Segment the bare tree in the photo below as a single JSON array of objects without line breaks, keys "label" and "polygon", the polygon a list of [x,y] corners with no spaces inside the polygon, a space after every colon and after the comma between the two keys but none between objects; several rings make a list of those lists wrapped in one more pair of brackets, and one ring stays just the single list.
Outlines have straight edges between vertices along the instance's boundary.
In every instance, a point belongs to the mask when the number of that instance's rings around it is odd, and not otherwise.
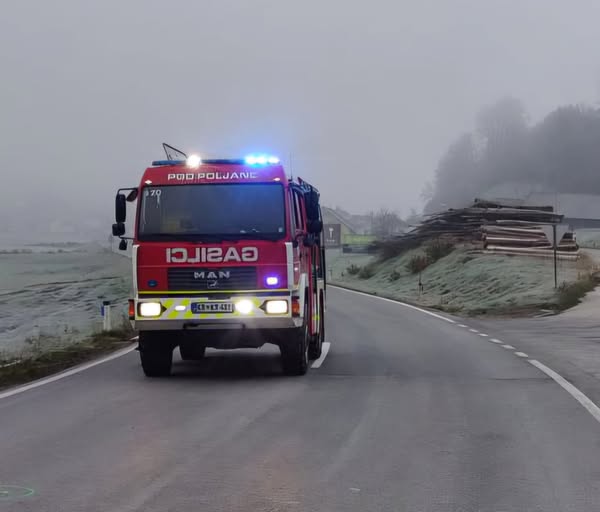
[{"label": "bare tree", "polygon": [[398,215],[394,212],[386,208],[381,208],[379,211],[370,213],[371,219],[371,227],[372,233],[378,237],[383,238],[388,237],[399,232],[400,229],[404,224]]}]

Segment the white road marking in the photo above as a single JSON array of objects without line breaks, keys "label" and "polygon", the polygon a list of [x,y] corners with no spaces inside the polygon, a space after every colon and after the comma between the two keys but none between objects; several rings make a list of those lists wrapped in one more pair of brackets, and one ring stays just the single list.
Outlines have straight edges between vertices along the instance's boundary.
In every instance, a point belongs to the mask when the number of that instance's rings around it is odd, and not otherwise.
[{"label": "white road marking", "polygon": [[32,389],[54,382],[79,373],[96,366],[123,356],[129,353],[135,349],[137,345],[132,345],[132,346],[122,349],[112,354],[97,360],[86,363],[50,377],[44,378],[22,386],[0,393],[0,399],[11,397]]},{"label": "white road marking", "polygon": [[519,357],[525,358],[529,357],[526,353],[520,352],[515,352],[515,355]]},{"label": "white road marking", "polygon": [[[529,359],[528,362],[550,377],[564,389],[574,398],[600,423],[600,408],[582,392],[557,373],[543,364],[536,360]],[[456,321],[418,307],[401,302],[376,296],[362,292],[336,287],[332,285],[332,287],[348,292],[375,298],[381,300],[398,304],[408,308],[413,309],[453,324],[457,323]],[[504,342],[495,338],[491,338],[490,341],[501,345]],[[507,345],[502,345],[505,348],[514,350],[514,347]],[[519,357],[527,357],[526,354],[520,353],[515,354],[524,354]],[[355,492],[360,489],[351,488]],[[470,329],[473,333],[478,331]],[[458,325],[463,327],[463,323]],[[0,394],[0,399],[4,397]]]},{"label": "white road marking", "polygon": [[508,350],[515,350],[515,347],[505,344],[507,345],[502,345],[502,347]]},{"label": "white road marking", "polygon": [[331,343],[329,342],[323,342],[322,352],[320,357],[312,363],[311,368],[315,369],[320,368],[320,367],[323,363],[330,349]]},{"label": "white road marking", "polygon": [[489,337],[489,335],[484,333],[479,333],[479,336],[484,337]]},{"label": "white road marking", "polygon": [[464,328],[468,328],[468,326],[464,324],[458,324],[459,327]]},{"label": "white road marking", "polygon": [[479,331],[475,329],[472,328],[468,330],[473,333],[478,333]]},{"label": "white road marking", "polygon": [[548,367],[536,360],[528,360],[528,362],[543,372],[551,378],[564,389],[574,398],[600,423],[600,409],[596,404],[577,388],[566,380],[560,375]]},{"label": "white road marking", "polygon": [[456,324],[456,321],[446,317],[419,307],[399,301],[385,298],[370,294],[369,293],[361,292],[340,287],[333,285],[329,285],[330,287],[347,292],[361,295],[400,305],[407,308],[415,310],[439,319],[447,322],[452,324]]}]

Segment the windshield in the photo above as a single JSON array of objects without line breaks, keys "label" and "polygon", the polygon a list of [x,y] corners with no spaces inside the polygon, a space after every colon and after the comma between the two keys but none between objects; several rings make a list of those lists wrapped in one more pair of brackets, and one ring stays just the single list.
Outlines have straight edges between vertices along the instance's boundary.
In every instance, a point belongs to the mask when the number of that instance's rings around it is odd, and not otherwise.
[{"label": "windshield", "polygon": [[147,240],[173,237],[198,238],[256,238],[281,239],[285,233],[284,196],[282,184],[206,184],[198,185],[156,186],[143,188],[138,237]]}]

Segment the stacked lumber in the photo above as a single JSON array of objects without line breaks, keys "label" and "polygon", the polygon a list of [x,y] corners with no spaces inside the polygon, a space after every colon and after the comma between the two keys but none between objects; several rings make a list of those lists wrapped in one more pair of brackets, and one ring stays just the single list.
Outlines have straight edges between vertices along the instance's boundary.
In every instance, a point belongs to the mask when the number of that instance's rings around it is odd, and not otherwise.
[{"label": "stacked lumber", "polygon": [[[545,257],[553,257],[554,253],[551,241],[542,230],[541,225],[524,225],[520,224],[506,225],[494,225],[482,225],[482,238],[484,249],[490,252],[505,254],[518,254]],[[573,232],[567,232],[559,242],[557,249],[557,255],[560,259],[573,260],[578,259],[578,246],[575,240]]]},{"label": "stacked lumber", "polygon": [[[552,206],[506,205],[496,202],[476,199],[472,206],[460,209],[453,209],[428,215],[425,220],[405,234],[380,244],[382,250],[397,253],[416,247],[429,240],[439,238],[451,239],[457,242],[467,242],[480,244],[481,249],[494,253],[517,254],[540,256],[553,256],[552,244],[542,229],[543,225],[560,224],[564,216],[556,213]],[[577,259],[579,248],[572,232],[567,232],[560,242],[557,253],[561,259]]]},{"label": "stacked lumber", "polygon": [[[516,225],[512,226],[484,225],[482,228],[483,233],[482,237],[486,248],[493,247],[533,248],[551,250],[552,244],[543,231],[540,225],[520,226]],[[573,232],[567,232],[558,243],[558,251],[573,252],[578,251],[578,246],[574,238]]]}]

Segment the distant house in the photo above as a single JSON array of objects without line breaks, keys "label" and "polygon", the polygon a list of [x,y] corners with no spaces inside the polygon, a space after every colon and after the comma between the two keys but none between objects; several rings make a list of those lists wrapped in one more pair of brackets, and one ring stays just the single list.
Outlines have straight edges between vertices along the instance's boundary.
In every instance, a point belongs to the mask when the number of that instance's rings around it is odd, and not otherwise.
[{"label": "distant house", "polygon": [[564,215],[564,222],[570,225],[573,230],[581,229],[600,228],[600,196],[589,194],[562,194],[549,194],[545,195],[537,194],[532,197],[537,200],[546,200],[546,203],[554,206],[556,212]]},{"label": "distant house", "polygon": [[349,223],[347,219],[336,210],[326,207],[322,207],[322,213],[324,228],[325,242],[325,246],[331,248],[341,247],[344,236],[350,234],[356,234],[356,229],[353,225]]}]

